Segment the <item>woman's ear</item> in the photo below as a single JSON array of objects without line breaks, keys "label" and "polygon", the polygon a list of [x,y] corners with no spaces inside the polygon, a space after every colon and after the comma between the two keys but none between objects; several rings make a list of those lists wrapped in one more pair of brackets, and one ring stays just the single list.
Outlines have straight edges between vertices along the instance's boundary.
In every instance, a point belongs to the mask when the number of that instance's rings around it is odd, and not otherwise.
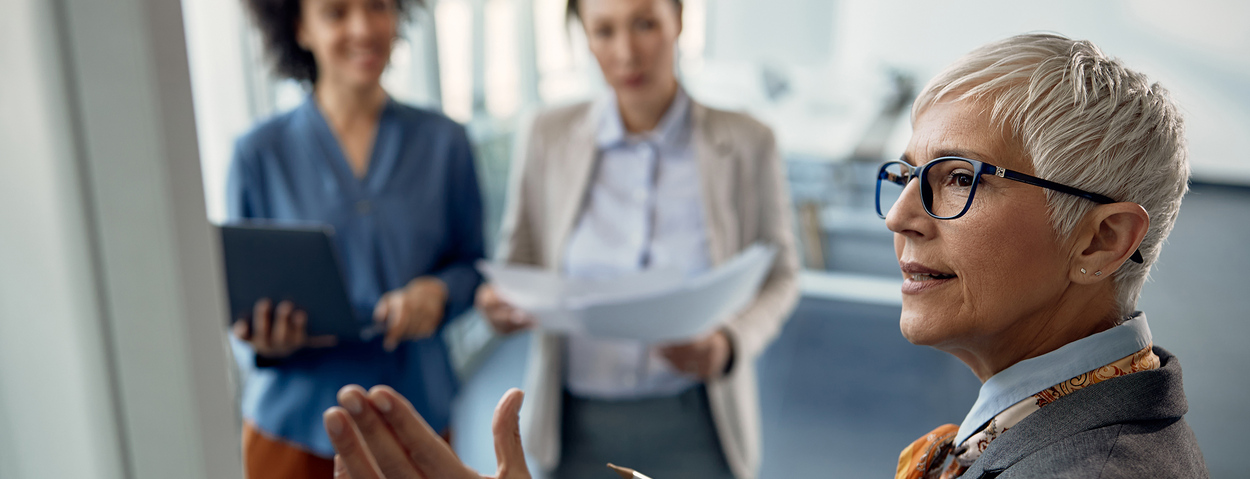
[{"label": "woman's ear", "polygon": [[1079,252],[1074,256],[1072,277],[1077,283],[1091,284],[1110,277],[1126,261],[1136,252],[1148,230],[1150,222],[1148,213],[1139,204],[1128,202],[1121,202],[1097,206],[1092,210],[1075,247]]}]

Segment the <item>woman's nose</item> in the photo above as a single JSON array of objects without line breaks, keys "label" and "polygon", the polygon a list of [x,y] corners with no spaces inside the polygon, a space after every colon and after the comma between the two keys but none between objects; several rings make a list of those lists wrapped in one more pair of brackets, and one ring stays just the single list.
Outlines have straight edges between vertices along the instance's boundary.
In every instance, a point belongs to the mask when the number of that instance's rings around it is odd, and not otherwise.
[{"label": "woman's nose", "polygon": [[910,231],[923,234],[928,220],[932,219],[925,210],[921,200],[919,180],[909,181],[894,204],[889,206],[889,210],[886,214],[886,224],[888,229],[896,233],[904,233]]},{"label": "woman's nose", "polygon": [[350,35],[355,36],[366,36],[370,33],[371,27],[370,19],[368,13],[357,9],[347,17],[347,30]]},{"label": "woman's nose", "polygon": [[626,31],[616,37],[613,46],[613,52],[619,64],[623,65],[631,65],[636,57],[636,52],[635,45],[636,36],[631,33]]}]

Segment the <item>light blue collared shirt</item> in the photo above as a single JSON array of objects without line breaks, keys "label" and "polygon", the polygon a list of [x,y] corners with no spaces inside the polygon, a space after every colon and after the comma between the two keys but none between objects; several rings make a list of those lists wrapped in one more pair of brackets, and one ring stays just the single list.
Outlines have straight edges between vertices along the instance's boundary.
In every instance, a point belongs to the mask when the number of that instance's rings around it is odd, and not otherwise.
[{"label": "light blue collared shirt", "polygon": [[991,377],[982,386],[977,400],[961,425],[954,444],[961,444],[991,419],[1009,407],[1045,389],[1133,354],[1152,344],[1152,337],[1144,313],[1137,312],[1121,325],[1067,344],[1054,351],[1019,362]]},{"label": "light blue collared shirt", "polygon": [[[692,137],[691,100],[680,86],[675,98],[654,130],[640,134],[627,133],[614,98],[610,95],[598,105],[603,116],[595,138],[598,154],[595,175],[586,197],[586,203],[565,249],[564,273],[571,278],[604,279],[652,268],[675,268],[689,277],[710,269],[711,261]],[[614,399],[675,395],[695,384],[694,380],[678,373],[647,344],[635,341],[613,340],[574,336],[567,341],[565,377],[567,389],[577,396]]]}]

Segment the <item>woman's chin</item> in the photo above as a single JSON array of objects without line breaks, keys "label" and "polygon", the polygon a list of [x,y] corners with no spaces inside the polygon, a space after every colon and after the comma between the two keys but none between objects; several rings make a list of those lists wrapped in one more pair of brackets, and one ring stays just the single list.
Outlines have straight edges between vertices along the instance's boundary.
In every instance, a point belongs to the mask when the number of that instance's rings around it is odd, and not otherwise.
[{"label": "woman's chin", "polygon": [[900,319],[900,330],[904,338],[914,345],[933,346],[942,342],[944,329],[931,315],[927,315],[914,311],[910,311],[904,306]]}]

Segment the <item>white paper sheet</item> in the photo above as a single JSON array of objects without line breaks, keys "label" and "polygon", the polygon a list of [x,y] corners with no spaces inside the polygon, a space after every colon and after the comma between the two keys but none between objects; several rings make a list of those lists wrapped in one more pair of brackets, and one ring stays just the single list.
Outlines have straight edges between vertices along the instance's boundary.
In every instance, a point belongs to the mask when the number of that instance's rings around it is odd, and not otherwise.
[{"label": "white paper sheet", "polygon": [[605,338],[633,339],[648,342],[665,342],[692,339],[711,330],[748,305],[755,297],[775,258],[776,247],[756,243],[715,269],[693,278],[683,278],[680,272],[672,269],[654,269],[610,280],[594,281],[568,279],[536,267],[480,262],[478,266],[504,300],[535,317],[540,329]]}]

